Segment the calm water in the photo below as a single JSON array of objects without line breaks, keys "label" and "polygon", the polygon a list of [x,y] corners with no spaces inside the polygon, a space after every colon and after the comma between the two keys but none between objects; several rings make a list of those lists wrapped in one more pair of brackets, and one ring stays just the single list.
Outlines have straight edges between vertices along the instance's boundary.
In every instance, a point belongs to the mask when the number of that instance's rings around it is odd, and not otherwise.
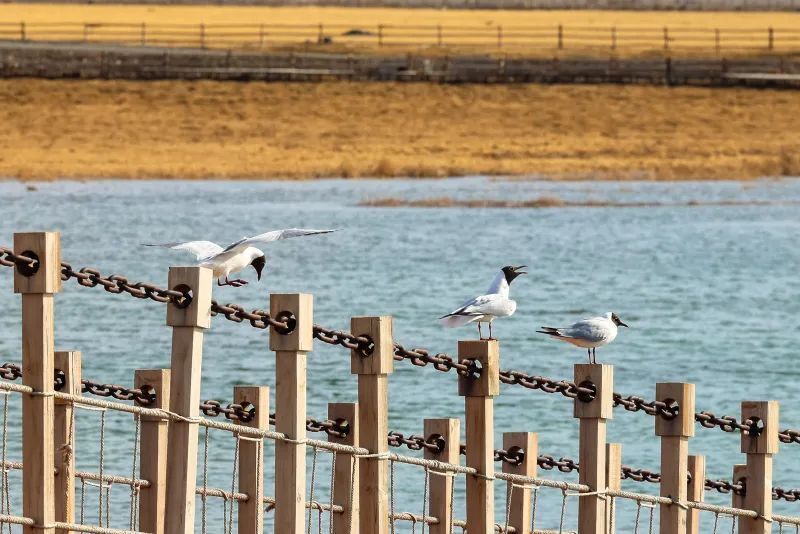
[{"label": "calm water", "polygon": [[[18,183],[0,183],[3,204],[0,243],[11,244],[14,230],[60,230],[65,261],[164,285],[169,264],[188,263],[187,255],[137,246],[148,241],[208,239],[223,243],[270,229],[295,226],[341,228],[337,234],[270,245],[265,280],[240,289],[214,288],[217,299],[251,308],[267,308],[268,292],[313,292],[316,323],[348,329],[350,315],[394,315],[396,337],[401,343],[453,353],[458,339],[475,337],[473,329],[443,330],[434,319],[469,297],[485,290],[499,266],[527,263],[530,275],[512,284],[512,295],[519,304],[516,316],[496,324],[501,343],[501,365],[556,378],[572,378],[572,364],[585,361],[585,352],[544,338],[533,331],[542,324],[560,324],[613,309],[630,325],[612,346],[598,350],[598,359],[615,365],[615,391],[653,398],[656,381],[687,381],[697,384],[697,409],[738,416],[742,399],[780,399],[782,427],[800,427],[800,411],[794,402],[798,378],[796,336],[800,314],[798,279],[800,219],[795,206],[510,209],[394,209],[357,207],[359,200],[386,196],[527,199],[547,195],[569,200],[657,201],[726,200],[800,200],[800,181],[788,180],[753,183],[588,183],[504,182],[478,178],[436,181],[200,182],[109,182],[40,184],[35,192]],[[68,283],[57,297],[56,347],[82,350],[84,378],[131,385],[135,368],[169,366],[170,338],[163,306]],[[235,383],[274,384],[274,363],[265,332],[217,319],[205,337],[202,397],[229,402]],[[540,453],[577,458],[577,426],[570,401],[562,397],[505,385],[496,401],[496,431],[539,431]],[[423,417],[462,417],[463,407],[454,376],[400,362],[390,380],[390,429],[419,434]],[[308,416],[324,419],[328,402],[356,400],[347,351],[318,343],[309,358]],[[615,410],[608,439],[623,443],[623,462],[630,465],[658,470],[658,444],[651,417]],[[708,455],[708,476],[729,479],[733,463],[742,462],[738,436],[698,427],[690,452]],[[10,269],[0,271],[0,303],[7,313],[0,315],[0,353],[5,361],[20,361],[19,298],[12,293]],[[129,416],[107,414],[106,471],[130,475],[132,423]],[[79,412],[78,468],[97,470],[98,412]],[[397,508],[422,513],[422,478],[416,469],[399,465]],[[209,485],[231,488],[231,438],[213,436]],[[775,484],[800,487],[800,445],[784,445],[776,460]],[[543,492],[541,527],[556,527],[562,495]],[[126,489],[114,487],[112,525],[127,527]],[[222,504],[217,500],[208,506],[209,532],[222,532]],[[327,499],[327,459],[320,455],[318,498]],[[91,486],[86,493],[87,521],[97,516],[98,490]],[[776,511],[800,514],[800,504],[777,503]],[[11,424],[12,458],[18,458],[17,424]],[[631,510],[626,510],[619,531],[632,531]],[[630,484],[626,488],[657,492],[657,485]],[[12,422],[19,417],[17,401],[11,400]],[[727,503],[728,496],[708,495],[712,502]],[[498,500],[498,519],[505,506]]]}]

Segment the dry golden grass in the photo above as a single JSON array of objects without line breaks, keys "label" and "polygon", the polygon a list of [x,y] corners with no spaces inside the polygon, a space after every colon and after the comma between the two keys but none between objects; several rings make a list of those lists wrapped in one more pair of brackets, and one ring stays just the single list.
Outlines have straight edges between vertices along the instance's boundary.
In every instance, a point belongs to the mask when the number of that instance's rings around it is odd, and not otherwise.
[{"label": "dry golden grass", "polygon": [[747,179],[761,176],[800,175],[800,140],[795,132],[800,109],[800,93],[788,91],[610,86],[502,86],[332,82],[285,84],[198,82],[54,81],[19,79],[0,82],[0,176],[37,179],[114,177],[121,178],[280,178],[467,175],[474,174],[613,179]]},{"label": "dry golden grass", "polygon": [[[532,55],[551,55],[556,53],[556,27],[561,23],[565,29],[564,49],[561,54],[609,53],[611,26],[618,28],[618,54],[663,53],[662,27],[670,27],[673,55],[714,54],[714,28],[721,29],[723,52],[729,54],[763,52],[766,48],[768,27],[775,27],[775,52],[783,53],[800,50],[800,33],[795,33],[791,42],[784,28],[797,30],[800,25],[800,13],[776,12],[665,12],[558,10],[460,10],[319,7],[113,5],[69,4],[12,4],[0,6],[0,23],[26,21],[28,38],[43,39],[52,38],[36,24],[73,23],[131,23],[192,25],[187,29],[172,29],[158,36],[153,30],[148,33],[149,40],[179,39],[181,44],[195,46],[199,43],[199,25],[247,25],[238,27],[216,28],[209,26],[205,29],[205,42],[211,46],[253,47],[259,44],[258,25],[267,24],[266,49],[303,48],[317,50],[356,50],[382,53],[420,50],[436,52],[436,24],[444,25],[444,45],[455,39],[471,45],[469,51],[496,52],[496,28],[501,25],[506,30],[504,52]],[[386,28],[385,40],[396,45],[376,48],[376,36],[342,37],[346,29],[358,28],[375,32],[379,24],[390,26],[424,25],[430,27],[411,30]],[[87,35],[90,40],[114,38],[134,42],[139,39],[139,27],[92,29]],[[514,45],[511,27],[547,26],[549,32],[536,38],[526,37],[524,46]],[[317,24],[326,25],[325,35],[334,37],[334,45],[316,45]],[[458,37],[448,34],[448,27],[477,27],[479,34]],[[290,37],[269,25],[313,25],[307,29],[294,29]],[[64,33],[63,39],[82,39],[84,30],[76,27]],[[590,35],[584,32],[580,40],[571,37],[585,27],[604,29],[601,33]],[[646,36],[646,42],[626,41],[626,37]],[[755,33],[733,35],[733,30],[759,30]],[[18,31],[13,28],[0,29],[13,37]],[[680,33],[687,30],[706,29],[706,33]],[[452,53],[459,50],[445,48],[443,52]],[[410,32],[416,35],[412,38],[402,36]],[[52,25],[47,32],[57,31]]]}]

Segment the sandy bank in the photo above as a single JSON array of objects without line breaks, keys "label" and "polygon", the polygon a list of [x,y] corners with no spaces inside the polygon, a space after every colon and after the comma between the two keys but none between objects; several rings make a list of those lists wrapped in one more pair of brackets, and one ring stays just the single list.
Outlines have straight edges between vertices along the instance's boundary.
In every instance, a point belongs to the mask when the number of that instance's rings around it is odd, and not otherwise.
[{"label": "sandy bank", "polygon": [[473,174],[546,176],[551,178],[740,179],[779,175],[800,175],[800,139],[796,134],[796,119],[800,114],[800,93],[785,91],[599,86],[451,86],[427,84],[351,83],[286,84],[183,82],[55,81],[20,79],[0,82],[0,176],[27,179],[87,178],[286,178],[398,176],[439,176]]}]

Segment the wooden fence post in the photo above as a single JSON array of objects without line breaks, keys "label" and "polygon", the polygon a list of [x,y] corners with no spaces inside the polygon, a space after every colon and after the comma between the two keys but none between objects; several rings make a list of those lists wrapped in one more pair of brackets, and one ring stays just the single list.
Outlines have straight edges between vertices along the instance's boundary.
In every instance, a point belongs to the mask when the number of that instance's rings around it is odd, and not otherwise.
[{"label": "wooden fence post", "polygon": [[378,45],[379,47],[383,46],[383,33],[384,25],[379,23],[378,28]]},{"label": "wooden fence post", "polygon": [[146,44],[146,23],[142,22],[140,28],[140,44],[143,46],[147,45]]},{"label": "wooden fence post", "polygon": [[[621,491],[622,467],[622,445],[618,443],[608,443],[606,446],[606,472],[607,486],[609,490]],[[608,534],[614,534],[616,526],[616,507],[612,505],[613,498],[608,499],[606,509],[606,521]]]},{"label": "wooden fence post", "polygon": [[[140,478],[150,482],[149,487],[140,488],[139,530],[154,534],[161,534],[165,532],[167,470],[167,454],[169,421],[160,417],[142,416],[140,432]],[[170,410],[170,369],[140,369],[135,371],[134,380],[134,388],[148,388],[155,396],[155,402],[148,408]]]},{"label": "wooden fence post", "polygon": [[34,267],[17,265],[14,274],[14,292],[22,294],[22,383],[32,388],[35,393],[22,395],[22,413],[23,463],[26,467],[23,471],[23,515],[34,520],[39,527],[23,526],[23,534],[53,534],[54,529],[50,526],[54,520],[54,450],[53,446],[54,422],[54,295],[61,290],[60,268],[60,237],[58,233],[46,232],[14,234],[14,252],[38,260]]},{"label": "wooden fence post", "polygon": [[26,23],[24,22],[20,22],[20,40],[25,42],[26,38]]},{"label": "wooden fence post", "polygon": [[669,51],[669,35],[668,28],[664,26],[663,31],[663,46],[665,51]]},{"label": "wooden fence post", "polygon": [[497,29],[497,40],[498,48],[502,48],[503,46],[503,30],[502,26],[498,26]]},{"label": "wooden fence post", "polygon": [[[333,503],[343,508],[343,513],[334,513],[333,518],[333,534],[359,534],[359,493],[358,489],[359,477],[359,464],[353,454],[336,452],[335,457],[334,490]],[[349,426],[346,437],[328,436],[328,441],[354,447],[360,447],[358,418],[359,410],[359,403],[329,403],[328,408],[328,419],[335,421],[347,421]]]},{"label": "wooden fence post", "polygon": [[774,51],[774,28],[770,27],[768,29],[768,50],[772,51],[773,49]]},{"label": "wooden fence post", "polygon": [[744,502],[745,508],[755,511],[759,514],[757,518],[742,517],[740,523],[745,534],[767,534],[771,532],[772,520],[772,479],[773,457],[779,450],[778,428],[779,420],[779,405],[777,401],[743,401],[741,407],[741,421],[756,420],[764,426],[759,435],[741,434],[741,450],[747,456],[747,481]]},{"label": "wooden fence post", "polygon": [[[453,518],[451,513],[452,507],[452,489],[454,482],[454,477],[446,471],[435,470],[431,469],[431,473],[438,472],[445,474],[431,474],[429,480],[428,514],[439,519],[438,523],[429,526],[429,534],[451,534],[451,529]],[[442,438],[445,447],[439,452],[424,449],[424,458],[458,465],[460,461],[460,419],[424,419],[424,438],[429,442]]]},{"label": "wooden fence post", "polygon": [[442,47],[443,42],[442,35],[442,28],[441,24],[437,24],[437,45],[438,47]]},{"label": "wooden fence post", "polygon": [[655,416],[655,434],[661,437],[661,472],[660,495],[671,498],[674,504],[660,504],[659,533],[664,534],[686,534],[687,525],[686,520],[687,511],[683,506],[687,499],[688,483],[688,438],[694,435],[695,391],[694,384],[682,383],[657,383],[656,388],[656,400],[672,405],[677,404],[680,412],[670,420],[660,416]]},{"label": "wooden fence post", "polygon": [[[505,432],[503,436],[503,447],[507,452],[512,453],[516,450],[523,452],[522,462],[516,465],[505,462],[502,463],[502,472],[529,477],[536,477],[538,465],[538,437],[536,433],[530,432]],[[531,516],[532,512],[531,499],[531,484],[527,483],[523,484],[507,481],[507,491],[508,521],[509,526],[514,528],[517,534],[531,534]]]},{"label": "wooden fence post", "polygon": [[[239,447],[239,491],[248,495],[248,501],[238,501],[238,534],[263,534],[264,501],[264,493],[263,481],[264,471],[263,440],[246,436],[236,436],[240,440]],[[269,430],[269,388],[265,386],[234,386],[233,402],[241,405],[246,411],[250,407],[255,408],[255,414],[252,420],[245,422],[239,421],[237,424],[261,430]]]},{"label": "wooden fence post", "polygon": [[[733,467],[733,471],[732,482],[735,484],[741,484],[745,486],[747,481],[747,466],[744,464],[735,464]],[[731,506],[734,508],[744,509],[744,496],[739,494],[738,495],[735,491],[731,493]],[[742,533],[742,524],[740,520],[739,525],[739,529]]]},{"label": "wooden fence post", "polygon": [[499,344],[496,340],[458,341],[458,360],[474,360],[480,364],[481,372],[479,376],[458,376],[459,395],[465,397],[466,447],[466,465],[477,470],[477,475],[466,475],[466,498],[467,530],[472,534],[493,534],[495,526],[494,515],[494,452],[493,397],[499,394]]},{"label": "wooden fence post", "polygon": [[271,294],[270,299],[270,313],[273,318],[293,316],[294,328],[287,334],[270,327],[270,349],[276,353],[276,418],[275,429],[293,441],[276,440],[275,445],[275,526],[280,534],[301,534],[305,532],[306,446],[306,399],[307,355],[313,348],[313,297],[309,294]]},{"label": "wooden fence post", "polygon": [[[703,502],[705,489],[705,456],[690,455],[688,458],[688,473],[692,476],[688,484],[687,500],[694,502]],[[687,534],[700,534],[699,524],[700,522],[700,510],[692,508],[687,513]]]},{"label": "wooden fence post", "polygon": [[[595,394],[592,399],[579,394],[574,403],[574,417],[580,419],[579,447],[580,483],[588,486],[592,492],[602,492],[607,488],[606,471],[606,442],[607,420],[612,419],[613,401],[613,366],[600,364],[575,364],[574,369],[575,383],[580,386],[594,385]],[[606,501],[602,494],[578,498],[579,511],[578,516],[580,534],[601,534],[605,533],[606,509]]]},{"label": "wooden fence post", "polygon": [[557,28],[557,47],[559,50],[563,49],[563,25],[559,24]]},{"label": "wooden fence post", "polygon": [[[74,402],[69,400],[55,399],[54,404],[54,445],[55,465],[57,472],[54,479],[55,489],[55,520],[59,522],[74,523],[75,486],[74,481],[74,431],[73,424]],[[64,379],[64,384],[60,391],[67,394],[78,396],[82,394],[81,373],[81,353],[77,351],[59,351],[54,354],[55,369],[62,371]],[[69,530],[57,529],[55,534],[69,534]]]},{"label": "wooden fence post", "polygon": [[170,267],[167,287],[174,290],[190,290],[192,297],[187,306],[181,307],[171,302],[167,305],[167,325],[172,327],[172,343],[170,389],[170,410],[185,419],[170,421],[168,435],[167,509],[165,531],[169,534],[192,534],[194,529],[200,390],[202,363],[203,331],[210,327],[210,317],[212,270],[202,267]]},{"label": "wooden fence post", "polygon": [[388,465],[386,456],[388,455],[388,375],[393,372],[393,320],[389,315],[380,317],[352,317],[351,322],[351,331],[354,335],[370,337],[374,346],[372,352],[365,355],[359,350],[351,350],[351,373],[358,374],[359,434],[361,446],[369,451],[369,457],[360,459],[360,482],[359,487],[360,525],[361,531],[373,534],[387,534],[389,530],[389,508]]}]

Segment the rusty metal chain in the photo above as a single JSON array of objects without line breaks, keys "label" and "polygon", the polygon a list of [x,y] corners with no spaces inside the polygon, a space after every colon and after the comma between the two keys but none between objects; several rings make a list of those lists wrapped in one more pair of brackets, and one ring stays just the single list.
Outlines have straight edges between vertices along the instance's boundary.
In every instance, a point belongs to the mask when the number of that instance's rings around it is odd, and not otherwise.
[{"label": "rusty metal chain", "polygon": [[440,436],[432,436],[430,440],[418,435],[411,435],[406,437],[400,432],[390,431],[388,435],[388,442],[389,446],[396,447],[406,446],[409,450],[420,450],[425,449],[435,453],[442,452],[446,444],[445,440]]},{"label": "rusty metal chain", "polygon": [[22,376],[21,368],[17,365],[12,363],[4,363],[0,368],[0,378],[13,381],[16,380]]},{"label": "rusty metal chain", "polygon": [[232,403],[224,407],[221,402],[214,400],[205,400],[200,405],[200,409],[205,416],[214,417],[224,415],[226,419],[234,421],[244,422],[248,422],[252,421],[256,413],[256,407],[251,405],[243,406],[242,404]]},{"label": "rusty metal chain", "polygon": [[[132,400],[137,404],[141,406],[150,406],[155,402],[156,398],[154,390],[148,387],[136,388],[128,388],[113,384],[106,384],[98,383],[88,380],[81,380],[82,392],[102,397],[112,397],[118,400]],[[59,390],[63,388],[65,381],[60,381],[57,377],[55,389]],[[63,377],[63,372],[57,369],[57,376],[59,372]]]},{"label": "rusty metal chain", "polygon": [[538,390],[548,393],[559,393],[568,398],[574,399],[580,396],[588,400],[592,400],[597,392],[593,389],[588,387],[581,387],[572,382],[564,380],[554,380],[544,377],[536,375],[530,375],[520,371],[512,370],[507,371],[499,371],[500,381],[506,384],[519,385],[529,389]]},{"label": "rusty metal chain", "polygon": [[649,401],[637,396],[624,396],[618,393],[613,393],[614,406],[621,406],[627,411],[635,412],[642,411],[651,416],[659,416],[667,420],[674,419],[678,414],[678,405],[669,405],[662,401]]}]

